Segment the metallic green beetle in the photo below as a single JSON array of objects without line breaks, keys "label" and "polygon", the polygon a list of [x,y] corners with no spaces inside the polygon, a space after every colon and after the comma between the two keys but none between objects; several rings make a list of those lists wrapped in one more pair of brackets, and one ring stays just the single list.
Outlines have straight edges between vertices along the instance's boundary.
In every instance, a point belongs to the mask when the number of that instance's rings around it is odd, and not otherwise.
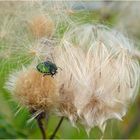
[{"label": "metallic green beetle", "polygon": [[44,74],[43,76],[50,75],[53,77],[53,74],[54,76],[57,72],[57,68],[58,69],[56,65],[50,61],[44,61],[46,62],[39,63],[36,68],[37,68],[38,71]]}]

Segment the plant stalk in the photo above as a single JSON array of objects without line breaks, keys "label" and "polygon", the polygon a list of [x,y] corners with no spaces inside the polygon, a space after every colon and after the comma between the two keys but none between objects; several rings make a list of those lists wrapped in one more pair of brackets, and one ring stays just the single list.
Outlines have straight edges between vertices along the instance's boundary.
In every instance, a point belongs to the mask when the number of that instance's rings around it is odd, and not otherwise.
[{"label": "plant stalk", "polygon": [[61,125],[64,119],[64,117],[61,117],[61,118],[58,124],[50,138],[50,139],[54,139],[55,136]]},{"label": "plant stalk", "polygon": [[40,130],[42,135],[42,139],[46,139],[46,137],[45,128],[43,127],[42,118],[36,118],[38,125],[38,126]]}]

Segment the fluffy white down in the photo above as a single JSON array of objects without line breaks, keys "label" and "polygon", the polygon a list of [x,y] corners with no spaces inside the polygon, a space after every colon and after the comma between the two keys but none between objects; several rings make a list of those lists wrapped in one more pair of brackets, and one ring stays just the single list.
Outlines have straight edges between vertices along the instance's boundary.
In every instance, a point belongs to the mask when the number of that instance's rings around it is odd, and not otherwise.
[{"label": "fluffy white down", "polygon": [[60,44],[60,46],[55,48],[54,59],[57,66],[61,67],[56,77],[58,81],[59,89],[63,84],[64,90],[63,96],[67,96],[69,90],[71,92],[71,96],[73,96],[72,103],[76,109],[77,115],[77,120],[75,120],[75,114],[70,114],[66,108],[65,112],[60,112],[67,117],[69,117],[71,121],[75,121],[79,120],[85,127],[88,132],[92,127],[97,126],[104,132],[106,121],[113,118],[121,120],[126,113],[128,105],[135,97],[137,93],[139,79],[140,69],[138,61],[134,59],[131,55],[131,51],[133,51],[133,44],[126,38],[121,34],[113,30],[111,30],[106,27],[100,25],[96,26],[88,24],[73,27],[70,31],[66,32]]}]

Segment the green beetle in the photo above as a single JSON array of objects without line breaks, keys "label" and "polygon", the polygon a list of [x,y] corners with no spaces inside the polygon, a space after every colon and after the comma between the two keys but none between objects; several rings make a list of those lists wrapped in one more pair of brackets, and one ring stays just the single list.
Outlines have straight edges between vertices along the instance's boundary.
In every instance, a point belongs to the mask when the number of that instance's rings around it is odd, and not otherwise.
[{"label": "green beetle", "polygon": [[37,68],[38,71],[44,74],[43,76],[50,75],[53,77],[53,74],[54,76],[57,72],[57,68],[58,69],[56,65],[50,61],[44,61],[46,62],[39,63],[36,68]]}]

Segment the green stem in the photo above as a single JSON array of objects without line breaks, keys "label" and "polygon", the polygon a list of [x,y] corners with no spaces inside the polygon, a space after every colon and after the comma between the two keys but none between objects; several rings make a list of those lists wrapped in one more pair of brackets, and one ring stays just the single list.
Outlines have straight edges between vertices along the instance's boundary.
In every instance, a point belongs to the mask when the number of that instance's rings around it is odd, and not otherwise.
[{"label": "green stem", "polygon": [[61,118],[58,124],[50,138],[50,139],[54,139],[55,136],[61,125],[64,119],[64,117],[61,117]]},{"label": "green stem", "polygon": [[46,137],[45,128],[43,127],[42,118],[37,118],[37,122],[40,129],[42,135],[42,139],[46,139]]}]

